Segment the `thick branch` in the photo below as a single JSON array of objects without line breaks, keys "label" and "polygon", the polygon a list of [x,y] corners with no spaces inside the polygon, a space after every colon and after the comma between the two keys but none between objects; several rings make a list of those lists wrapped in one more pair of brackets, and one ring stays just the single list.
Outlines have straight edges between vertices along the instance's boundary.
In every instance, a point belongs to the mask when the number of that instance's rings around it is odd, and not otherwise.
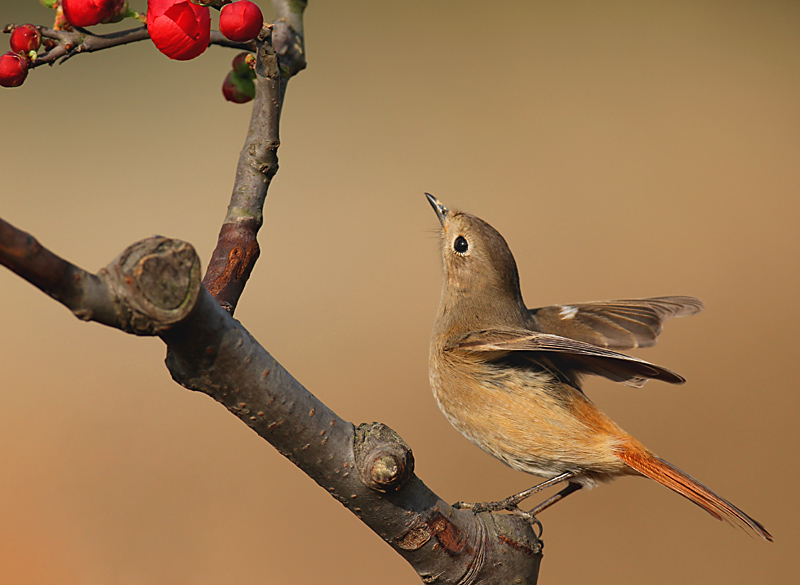
[{"label": "thick branch", "polygon": [[[171,250],[174,257],[168,262],[162,261],[164,246],[169,247],[167,238],[152,238],[128,248],[108,266],[94,275],[66,261],[45,248],[31,235],[0,219],[0,263],[67,307],[80,319],[97,322],[139,335],[156,335],[185,317],[186,308],[193,305],[201,287],[192,274],[199,274],[200,266],[193,249],[187,243]],[[131,258],[137,263],[137,267],[130,267]],[[145,315],[158,315],[157,320]]]},{"label": "thick branch", "polygon": [[403,556],[426,582],[477,584],[536,583],[542,545],[526,522],[517,517],[452,509],[415,476],[410,448],[390,429],[378,423],[356,427],[339,417],[294,379],[200,284],[200,264],[193,247],[181,241],[150,237],[129,247],[97,275],[91,275],[44,249],[30,236],[3,222],[0,226],[0,262],[70,308],[82,318],[96,321],[134,333],[160,336],[168,346],[167,364],[174,379],[188,388],[205,393],[215,399],[308,474]]}]

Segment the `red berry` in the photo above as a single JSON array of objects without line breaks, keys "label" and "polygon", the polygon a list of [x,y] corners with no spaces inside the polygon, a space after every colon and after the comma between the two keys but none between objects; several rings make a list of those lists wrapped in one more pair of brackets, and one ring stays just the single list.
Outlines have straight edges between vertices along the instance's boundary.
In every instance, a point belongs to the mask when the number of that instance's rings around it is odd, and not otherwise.
[{"label": "red berry", "polygon": [[240,76],[233,71],[230,71],[223,82],[222,89],[223,94],[226,100],[236,103],[245,103],[253,99],[255,94],[255,86],[252,79]]},{"label": "red berry", "polygon": [[210,38],[210,15],[208,7],[202,7],[192,3],[188,0],[148,0],[147,21],[147,27],[152,40],[159,50],[172,59],[181,60],[193,59],[203,53],[208,46]]},{"label": "red berry", "polygon": [[125,9],[126,4],[126,0],[62,0],[62,7],[65,18],[71,25],[79,27],[85,27],[108,22]]},{"label": "red berry", "polygon": [[16,53],[22,53],[26,55],[31,51],[36,51],[39,47],[41,43],[41,35],[38,29],[32,25],[28,24],[24,24],[15,28],[11,34],[10,41],[11,50]]},{"label": "red berry", "polygon": [[249,61],[255,61],[255,58],[250,53],[242,52],[235,57],[232,62],[232,70],[241,76],[253,79],[255,78],[255,73]]},{"label": "red berry", "polygon": [[248,0],[241,0],[224,6],[221,11],[220,16],[220,32],[229,39],[236,42],[247,42],[257,37],[263,25],[263,16],[258,6]]},{"label": "red berry", "polygon": [[16,87],[21,85],[27,77],[28,69],[28,64],[25,58],[13,52],[8,52],[0,56],[0,86],[5,87]]}]

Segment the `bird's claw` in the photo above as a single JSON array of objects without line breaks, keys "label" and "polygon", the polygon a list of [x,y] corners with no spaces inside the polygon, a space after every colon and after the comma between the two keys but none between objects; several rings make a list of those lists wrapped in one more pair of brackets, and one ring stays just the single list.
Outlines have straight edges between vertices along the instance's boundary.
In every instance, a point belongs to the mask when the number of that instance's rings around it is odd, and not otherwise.
[{"label": "bird's claw", "polygon": [[452,507],[458,509],[470,509],[475,515],[486,512],[493,513],[495,512],[506,511],[525,520],[532,526],[538,527],[538,531],[537,538],[541,538],[543,531],[543,526],[533,513],[523,510],[518,507],[519,499],[512,497],[501,501],[493,502],[472,503],[459,501],[454,503]]}]

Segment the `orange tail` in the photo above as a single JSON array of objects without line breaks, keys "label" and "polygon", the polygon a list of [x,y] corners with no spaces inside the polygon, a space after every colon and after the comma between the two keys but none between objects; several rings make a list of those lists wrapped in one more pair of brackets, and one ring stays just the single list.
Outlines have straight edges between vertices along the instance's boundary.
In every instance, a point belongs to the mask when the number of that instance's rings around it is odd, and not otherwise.
[{"label": "orange tail", "polygon": [[671,489],[701,507],[717,519],[726,521],[733,525],[738,526],[759,536],[769,541],[773,541],[772,535],[757,521],[750,517],[738,508],[683,472],[644,449],[631,446],[626,448],[619,453],[619,457],[630,467],[645,476]]}]

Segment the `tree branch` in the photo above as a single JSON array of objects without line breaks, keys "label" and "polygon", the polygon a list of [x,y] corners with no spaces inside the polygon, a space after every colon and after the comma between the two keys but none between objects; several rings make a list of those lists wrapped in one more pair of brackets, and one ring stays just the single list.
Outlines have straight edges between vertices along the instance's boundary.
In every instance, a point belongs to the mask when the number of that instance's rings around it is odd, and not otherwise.
[{"label": "tree branch", "polygon": [[233,190],[215,250],[212,254],[203,283],[211,294],[228,310],[233,313],[260,252],[256,236],[263,222],[263,207],[269,186],[278,168],[279,124],[283,92],[278,60],[270,38],[273,29],[264,29],[259,37],[256,55],[256,91],[247,136],[238,161]]},{"label": "tree branch", "polygon": [[0,263],[72,310],[77,317],[84,320],[94,320],[109,326],[122,326],[112,300],[107,293],[107,288],[98,277],[79,268],[57,256],[42,246],[35,238],[0,219]]},{"label": "tree branch", "polygon": [[159,335],[168,347],[167,365],[174,380],[188,388],[209,394],[310,476],[404,557],[426,582],[493,585],[536,582],[542,546],[529,524],[517,516],[456,510],[438,497],[413,472],[412,452],[397,434],[380,423],[355,426],[337,415],[293,378],[256,340],[213,299],[200,283],[200,262],[193,248],[185,242],[155,236],[131,245],[97,275],[89,274],[42,247],[33,237],[4,222],[0,224],[0,262],[70,308],[79,318],[96,321],[139,335]]},{"label": "tree branch", "polygon": [[277,17],[274,23],[273,44],[280,59],[280,64],[283,77],[288,79],[306,67],[304,40],[303,13],[307,5],[306,0],[273,0],[273,4],[276,10]]},{"label": "tree branch", "polygon": [[[148,39],[150,38],[146,25],[134,28],[103,35],[93,33],[86,29],[79,28],[75,30],[57,30],[46,27],[37,27],[43,38],[56,41],[55,46],[42,53],[29,63],[29,69],[45,65],[60,64],[78,54],[94,52]],[[218,31],[211,31],[209,45],[215,45],[244,50],[254,51],[256,46],[254,41],[246,43],[240,43],[229,40]],[[3,33],[11,33],[19,24],[8,24],[3,29]]]},{"label": "tree branch", "polygon": [[263,223],[263,208],[271,181],[278,169],[279,125],[285,91],[289,78],[306,67],[303,32],[303,14],[306,4],[305,0],[273,0],[278,17],[274,25],[263,30],[257,41],[256,61],[256,92],[247,136],[238,161],[233,191],[224,221],[219,233],[217,245],[211,256],[203,284],[224,308],[233,313],[260,252],[256,236]]},{"label": "tree branch", "polygon": [[[256,236],[263,222],[263,208],[269,186],[278,168],[279,122],[287,83],[290,78],[306,67],[303,30],[303,15],[307,2],[303,0],[273,0],[277,15],[276,23],[263,28],[257,40],[247,43],[236,43],[228,40],[217,31],[212,31],[210,43],[256,52],[256,91],[247,137],[239,158],[233,190],[228,209],[206,272],[204,284],[221,305],[233,313],[260,252]],[[56,41],[56,45],[30,62],[30,67],[63,62],[80,53],[88,53],[149,39],[147,27],[143,26],[100,36],[82,28],[70,31],[38,27],[43,37]],[[2,30],[9,34],[17,25],[9,24]]]}]

